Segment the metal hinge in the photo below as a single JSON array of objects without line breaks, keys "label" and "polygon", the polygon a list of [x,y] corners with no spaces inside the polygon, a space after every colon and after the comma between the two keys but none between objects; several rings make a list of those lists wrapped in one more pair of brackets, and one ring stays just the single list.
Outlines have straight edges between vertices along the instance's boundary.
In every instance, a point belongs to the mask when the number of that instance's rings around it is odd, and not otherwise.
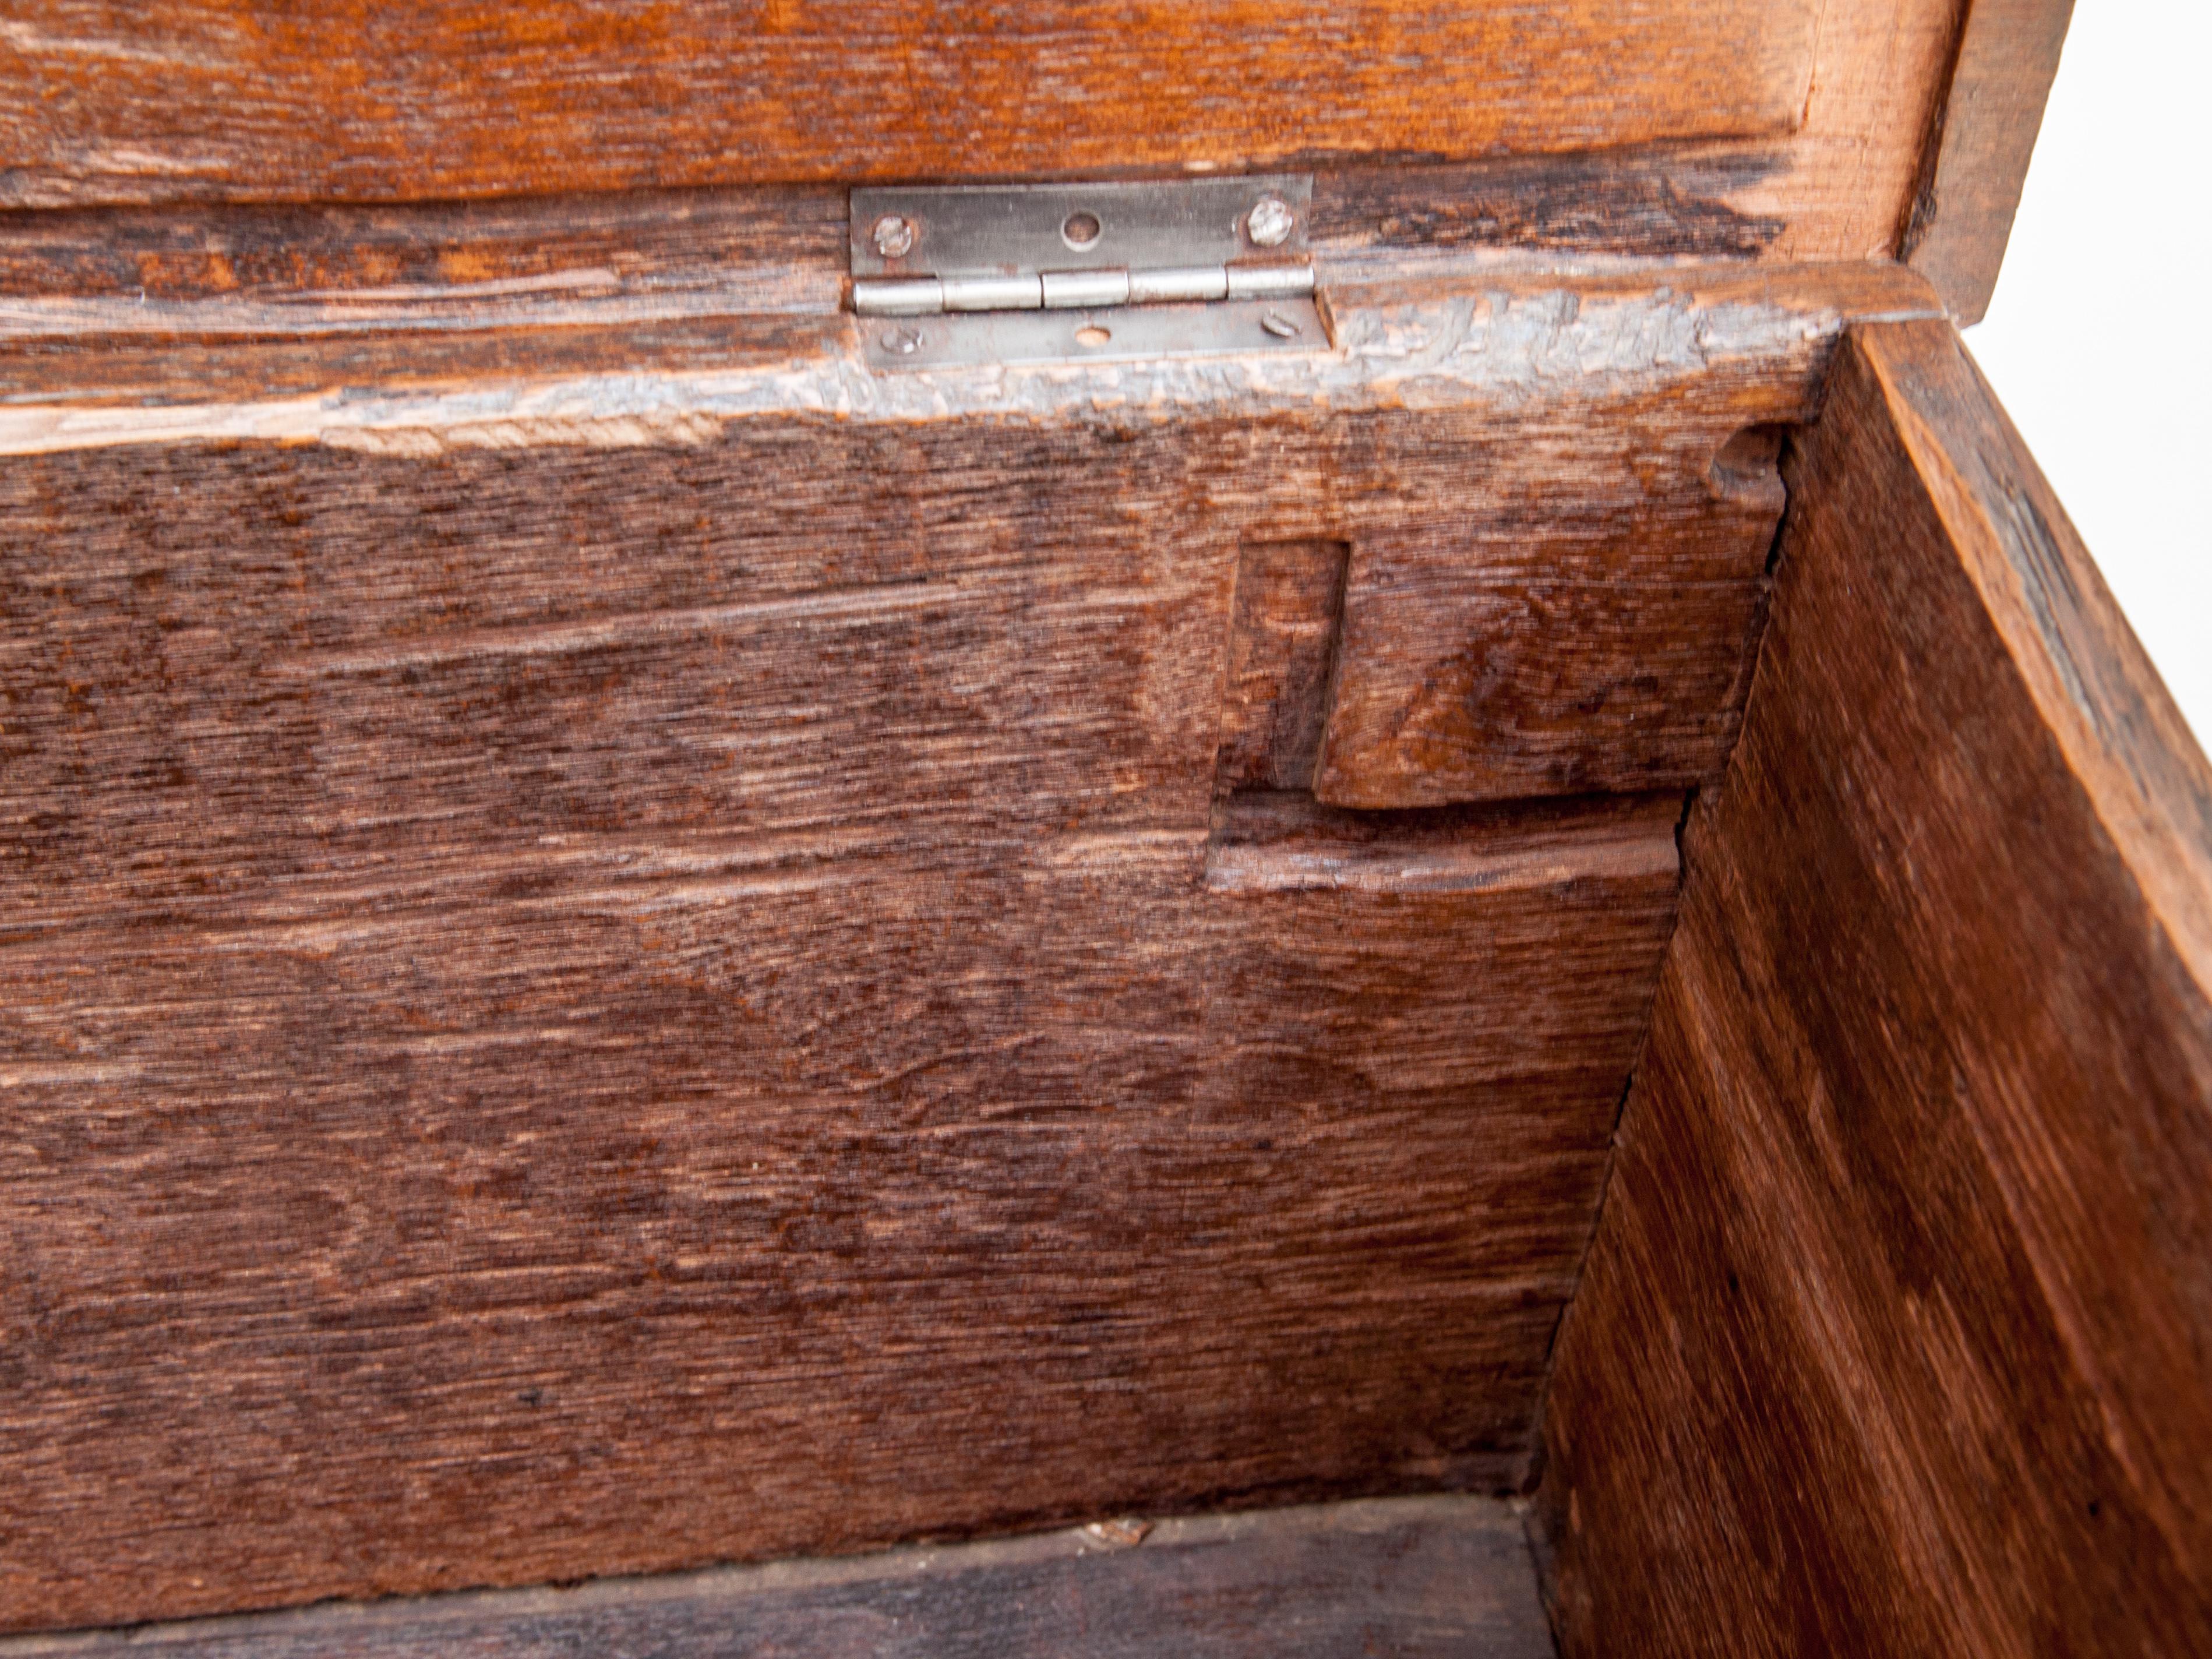
[{"label": "metal hinge", "polygon": [[854,311],[862,317],[868,360],[880,368],[910,368],[982,362],[1201,356],[1310,349],[1326,346],[1306,241],[1312,181],[1303,174],[1150,182],[854,189],[850,198]]}]

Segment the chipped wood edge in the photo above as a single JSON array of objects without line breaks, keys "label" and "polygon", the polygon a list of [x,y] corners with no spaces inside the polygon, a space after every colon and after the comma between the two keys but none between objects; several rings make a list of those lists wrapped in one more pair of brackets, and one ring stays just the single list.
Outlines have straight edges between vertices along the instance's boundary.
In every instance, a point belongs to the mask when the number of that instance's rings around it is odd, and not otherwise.
[{"label": "chipped wood edge", "polygon": [[2212,769],[2039,468],[1950,325],[1929,322],[1853,328],[1850,337],[1881,386],[1899,435],[2024,684],[2187,970],[2212,1002]]},{"label": "chipped wood edge", "polygon": [[714,372],[610,372],[546,379],[478,380],[420,391],[349,388],[315,396],[154,405],[57,401],[0,410],[0,454],[31,454],[116,446],[226,441],[319,444],[397,455],[554,445],[615,448],[709,443],[732,420],[798,415],[898,424],[980,416],[1040,422],[1182,418],[1218,412],[1248,419],[1277,410],[1440,408],[1479,400],[1506,406],[1800,355],[1823,355],[1853,323],[1940,315],[1940,302],[1921,280],[1895,266],[1845,264],[1772,270],[1669,269],[1573,279],[1537,271],[1350,288],[1329,296],[1334,346],[1314,353],[1109,363],[989,367],[881,374],[866,367],[852,318],[826,325],[818,353]]}]

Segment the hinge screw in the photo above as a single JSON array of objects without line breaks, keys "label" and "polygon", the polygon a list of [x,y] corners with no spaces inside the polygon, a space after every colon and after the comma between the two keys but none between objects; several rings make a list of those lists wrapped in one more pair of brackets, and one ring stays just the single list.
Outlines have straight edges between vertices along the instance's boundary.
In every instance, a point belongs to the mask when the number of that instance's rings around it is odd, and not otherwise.
[{"label": "hinge screw", "polygon": [[916,239],[915,229],[911,222],[898,215],[885,215],[877,220],[872,228],[873,245],[878,255],[888,259],[902,258],[913,250]]},{"label": "hinge screw", "polygon": [[917,350],[921,343],[921,336],[919,330],[910,326],[896,326],[884,330],[879,337],[879,343],[886,352],[901,356],[911,355]]},{"label": "hinge screw", "polygon": [[1245,222],[1246,233],[1254,245],[1263,247],[1278,247],[1289,240],[1295,225],[1295,216],[1291,208],[1279,198],[1268,197],[1263,198],[1250,210]]}]

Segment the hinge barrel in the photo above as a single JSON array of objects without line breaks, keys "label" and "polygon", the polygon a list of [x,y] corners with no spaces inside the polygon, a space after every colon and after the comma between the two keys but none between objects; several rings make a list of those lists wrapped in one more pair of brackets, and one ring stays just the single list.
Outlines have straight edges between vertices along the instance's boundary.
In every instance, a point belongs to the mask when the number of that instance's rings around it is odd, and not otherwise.
[{"label": "hinge barrel", "polygon": [[854,308],[859,314],[872,316],[908,316],[939,313],[945,309],[942,279],[931,276],[920,278],[900,278],[857,282],[854,285]]},{"label": "hinge barrel", "polygon": [[1169,267],[1131,273],[1129,301],[1139,304],[1226,300],[1229,294],[1229,277],[1224,265]]},{"label": "hinge barrel", "polygon": [[1258,299],[1309,295],[1315,292],[1315,274],[1311,264],[1231,265],[1226,268],[1228,299]]},{"label": "hinge barrel", "polygon": [[1093,270],[998,276],[958,276],[855,280],[853,291],[854,310],[864,316],[910,316],[948,313],[1061,309],[1103,309],[1131,305],[1302,296],[1315,292],[1315,275],[1310,264],[1234,264],[1212,267],[1172,267],[1152,270]]}]

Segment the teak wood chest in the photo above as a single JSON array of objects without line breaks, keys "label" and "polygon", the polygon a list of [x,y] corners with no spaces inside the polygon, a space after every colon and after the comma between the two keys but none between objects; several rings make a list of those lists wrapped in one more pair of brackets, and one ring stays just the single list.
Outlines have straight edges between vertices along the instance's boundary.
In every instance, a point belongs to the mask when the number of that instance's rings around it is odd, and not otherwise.
[{"label": "teak wood chest", "polygon": [[1955,332],[1987,300],[2065,24],[2069,0],[1083,0],[41,4],[0,9],[0,1655],[441,1655],[2212,1654],[2212,774]]}]

